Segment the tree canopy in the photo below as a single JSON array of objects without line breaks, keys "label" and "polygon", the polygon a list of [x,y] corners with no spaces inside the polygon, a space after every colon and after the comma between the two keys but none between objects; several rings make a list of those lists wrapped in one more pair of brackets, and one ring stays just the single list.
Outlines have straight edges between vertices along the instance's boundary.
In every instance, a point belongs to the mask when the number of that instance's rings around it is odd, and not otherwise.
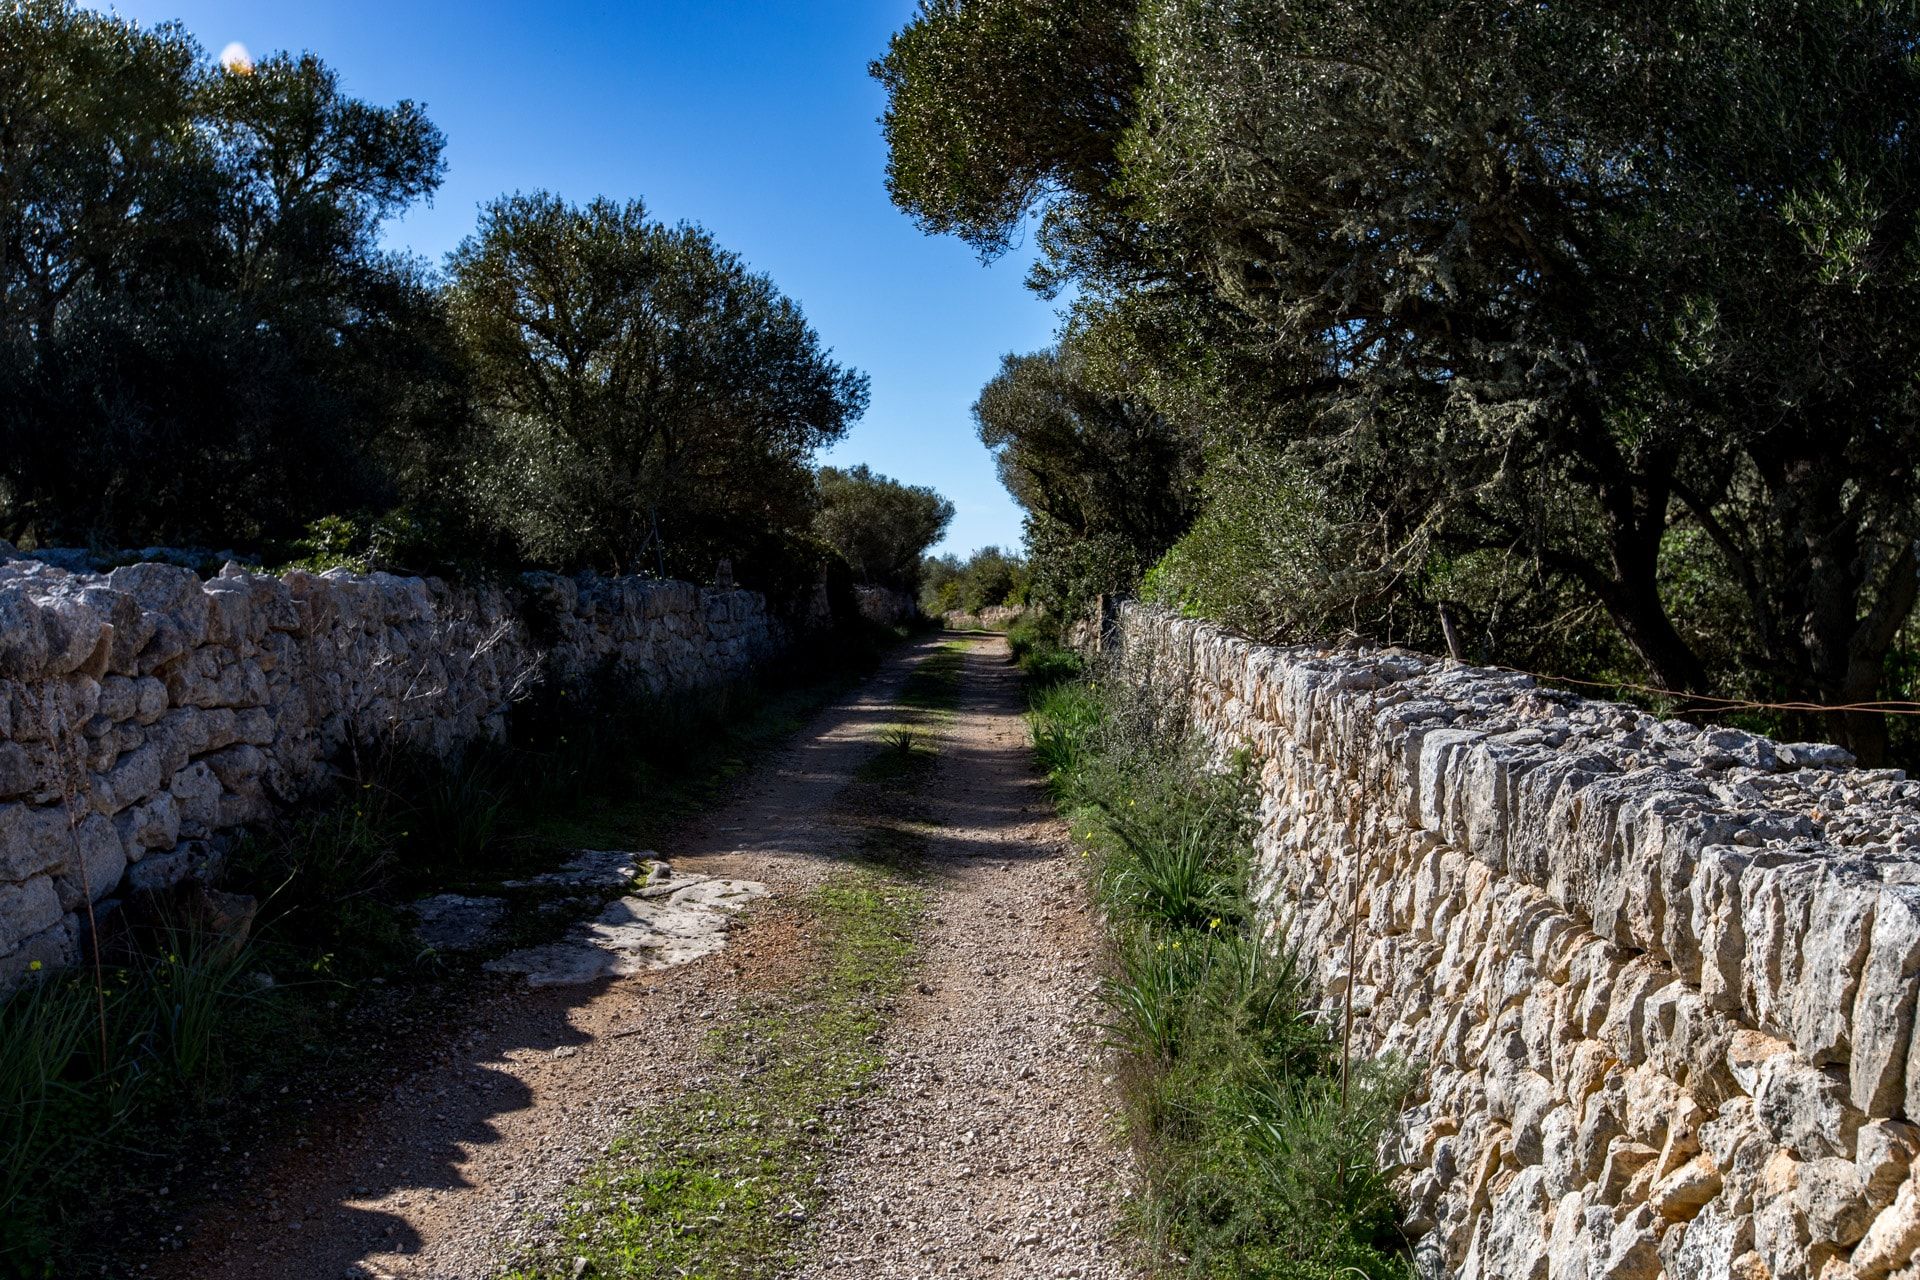
[{"label": "tree canopy", "polygon": [[403,502],[422,475],[417,459],[454,428],[451,359],[424,269],[378,249],[380,224],[435,188],[443,170],[443,138],[412,102],[382,108],[343,95],[334,74],[314,57],[273,57],[245,70],[216,68],[178,27],[143,28],[55,0],[25,0],[0,17],[0,299],[0,532],[40,539],[248,542],[289,534],[326,511]]},{"label": "tree canopy", "polygon": [[[1854,703],[1882,692],[1889,651],[1915,604],[1915,348],[1909,323],[1920,274],[1920,158],[1910,145],[1920,16],[1906,3],[1669,1],[1649,7],[1516,7],[1493,0],[1365,0],[1331,7],[1288,0],[1150,0],[1107,8],[1105,49],[1120,38],[1138,73],[1116,111],[1110,60],[1062,59],[1045,86],[995,76],[1022,47],[1004,13],[1048,11],[1071,30],[1077,5],[984,0],[924,6],[883,66],[896,200],[930,227],[982,238],[1038,204],[1049,211],[1040,284],[1075,281],[1081,314],[1121,315],[1161,366],[1137,384],[1156,406],[1208,404],[1207,452],[1230,466],[1265,457],[1379,531],[1364,541],[1398,591],[1445,607],[1463,565],[1484,554],[1525,558],[1536,573],[1503,578],[1513,590],[1572,591],[1594,601],[1645,677],[1674,690]],[[992,108],[1032,118],[1034,139],[1077,138],[1042,167],[1019,145],[939,151],[915,122]],[[1882,749],[1879,717],[1837,715],[1827,727],[1870,756]],[[969,204],[974,188],[1001,191],[997,204]]]},{"label": "tree canopy", "polygon": [[487,503],[505,514],[526,554],[538,560],[707,574],[718,557],[738,554],[745,532],[770,528],[804,534],[812,517],[810,455],[842,435],[867,404],[866,379],[832,361],[794,303],[696,227],[653,223],[639,201],[571,205],[552,194],[505,196],[483,210],[479,230],[449,259],[451,315],[470,357],[479,419],[488,436]]},{"label": "tree canopy", "polygon": [[150,28],[64,0],[25,0],[0,8],[0,536],[34,549],[66,542],[109,551],[158,543],[335,564],[492,573],[528,564],[710,577],[721,560],[789,606],[810,598],[824,571],[843,581],[836,544],[858,550],[865,573],[909,584],[947,509],[929,490],[907,490],[836,513],[832,544],[815,533],[825,494],[846,491],[842,473],[816,478],[813,458],[865,410],[867,379],[834,360],[795,303],[697,226],[657,223],[639,200],[571,202],[548,192],[504,196],[483,208],[477,228],[440,269],[381,249],[383,228],[440,184],[445,141],[417,103],[371,104],[346,94],[336,73],[311,53],[219,66],[175,24]]},{"label": "tree canopy", "polygon": [[919,589],[921,563],[929,548],[943,536],[955,513],[953,504],[928,487],[906,485],[878,474],[864,464],[845,469],[822,467],[817,474],[818,506],[814,531],[846,561],[858,581],[916,595]]}]

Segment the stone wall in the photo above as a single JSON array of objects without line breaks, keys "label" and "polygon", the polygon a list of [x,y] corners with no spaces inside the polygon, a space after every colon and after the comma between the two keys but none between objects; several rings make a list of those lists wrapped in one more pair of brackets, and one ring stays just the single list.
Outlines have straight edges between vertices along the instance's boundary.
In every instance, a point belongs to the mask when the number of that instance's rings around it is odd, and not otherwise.
[{"label": "stone wall", "polygon": [[1919,1277],[1920,1185],[1909,1172],[1920,1138],[1920,1054],[1913,1045],[1920,980],[1920,786],[1894,771],[1857,770],[1837,747],[1780,744],[1731,729],[1703,729],[1538,686],[1533,680],[1401,652],[1266,648],[1147,607],[1126,605],[1108,639],[1130,674],[1169,695],[1221,749],[1251,747],[1259,766],[1259,891],[1265,918],[1310,960],[1335,1009],[1351,990],[1358,1046],[1420,1065],[1421,1077],[1391,1149],[1424,1274],[1526,1280],[1567,1277],[1872,1280]]},{"label": "stone wall", "polygon": [[760,595],[659,581],[529,574],[513,589],[461,589],[432,579],[293,572],[279,579],[230,566],[213,578],[161,563],[134,564],[103,574],[72,572],[37,560],[0,558],[0,992],[36,965],[52,968],[75,960],[87,905],[129,889],[160,888],[194,872],[211,854],[213,837],[270,817],[278,807],[327,785],[345,753],[394,743],[449,758],[468,742],[503,737],[510,705],[542,680],[578,687],[606,671],[656,694],[741,676],[782,642]]},{"label": "stone wall", "polygon": [[859,585],[854,588],[859,613],[866,621],[882,627],[896,627],[910,625],[922,617],[917,602],[903,592],[876,586]]}]

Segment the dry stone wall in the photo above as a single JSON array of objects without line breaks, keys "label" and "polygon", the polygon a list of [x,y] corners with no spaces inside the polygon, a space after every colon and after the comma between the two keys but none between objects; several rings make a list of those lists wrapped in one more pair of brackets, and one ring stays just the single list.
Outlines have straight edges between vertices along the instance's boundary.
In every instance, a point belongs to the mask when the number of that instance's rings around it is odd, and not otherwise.
[{"label": "dry stone wall", "polygon": [[213,838],[270,817],[278,807],[327,785],[344,752],[394,743],[449,758],[475,740],[502,738],[510,706],[541,680],[582,687],[603,673],[660,694],[740,676],[783,643],[760,595],[666,581],[527,574],[515,591],[458,588],[433,579],[295,571],[277,579],[230,565],[215,578],[163,563],[133,564],[102,575],[0,556],[0,992],[36,966],[54,968],[76,959],[87,905],[130,889],[161,888],[195,872],[211,856]]},{"label": "dry stone wall", "polygon": [[1129,603],[1106,637],[1130,675],[1167,694],[1220,749],[1251,748],[1259,768],[1258,889],[1268,927],[1302,951],[1336,1006],[1351,992],[1357,1045],[1419,1065],[1422,1075],[1390,1149],[1424,1275],[1517,1280],[1607,1278],[1917,1280],[1920,1186],[1911,1172],[1920,1137],[1920,1051],[1913,1042],[1920,985],[1920,786],[1897,771],[1863,770],[1833,746],[1777,743],[1732,729],[1704,729],[1538,686],[1533,680],[1402,652],[1261,647],[1209,626]]}]

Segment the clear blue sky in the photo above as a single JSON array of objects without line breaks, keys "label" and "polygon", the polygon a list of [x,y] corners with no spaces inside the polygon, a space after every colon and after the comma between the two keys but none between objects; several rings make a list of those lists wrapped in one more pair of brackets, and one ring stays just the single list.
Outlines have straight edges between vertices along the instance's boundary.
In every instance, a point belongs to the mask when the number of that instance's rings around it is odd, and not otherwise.
[{"label": "clear blue sky", "polygon": [[213,54],[238,41],[258,57],[277,50],[314,51],[338,71],[349,94],[384,104],[407,97],[422,103],[448,139],[449,175],[431,207],[418,208],[389,230],[389,240],[438,261],[474,226],[476,205],[506,190],[546,188],[572,199],[641,196],[658,218],[699,222],[798,301],[835,356],[872,376],[872,407],[827,462],[867,464],[896,478],[939,488],[959,509],[943,550],[1020,544],[1019,517],[973,432],[969,406],[1003,354],[1046,346],[1056,323],[1055,307],[1022,288],[1027,255],[1015,254],[987,268],[958,240],[927,238],[890,205],[883,186],[885,151],[876,122],[884,97],[865,69],[914,10],[913,0],[477,0],[123,0],[112,8],[146,25],[177,18]]}]

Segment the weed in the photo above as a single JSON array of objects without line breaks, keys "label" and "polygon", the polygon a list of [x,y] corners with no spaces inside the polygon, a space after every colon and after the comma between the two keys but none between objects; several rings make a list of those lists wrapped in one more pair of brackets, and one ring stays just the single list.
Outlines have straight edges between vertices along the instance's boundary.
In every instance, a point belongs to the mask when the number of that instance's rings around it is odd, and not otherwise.
[{"label": "weed", "polygon": [[162,924],[160,952],[128,967],[103,971],[99,990],[89,976],[57,975],[29,983],[0,1004],[0,1179],[0,1274],[55,1274],[63,1200],[93,1189],[89,1170],[130,1134],[157,1134],[190,1121],[187,1112],[205,1107],[226,1089],[224,1046],[235,1024],[234,1014],[250,990],[244,978],[252,959],[247,948],[176,923]]},{"label": "weed", "polygon": [[1042,690],[1074,680],[1084,671],[1084,661],[1076,651],[1061,644],[1057,626],[1045,617],[1030,614],[1022,617],[1007,633],[1010,654],[1031,688]]}]

